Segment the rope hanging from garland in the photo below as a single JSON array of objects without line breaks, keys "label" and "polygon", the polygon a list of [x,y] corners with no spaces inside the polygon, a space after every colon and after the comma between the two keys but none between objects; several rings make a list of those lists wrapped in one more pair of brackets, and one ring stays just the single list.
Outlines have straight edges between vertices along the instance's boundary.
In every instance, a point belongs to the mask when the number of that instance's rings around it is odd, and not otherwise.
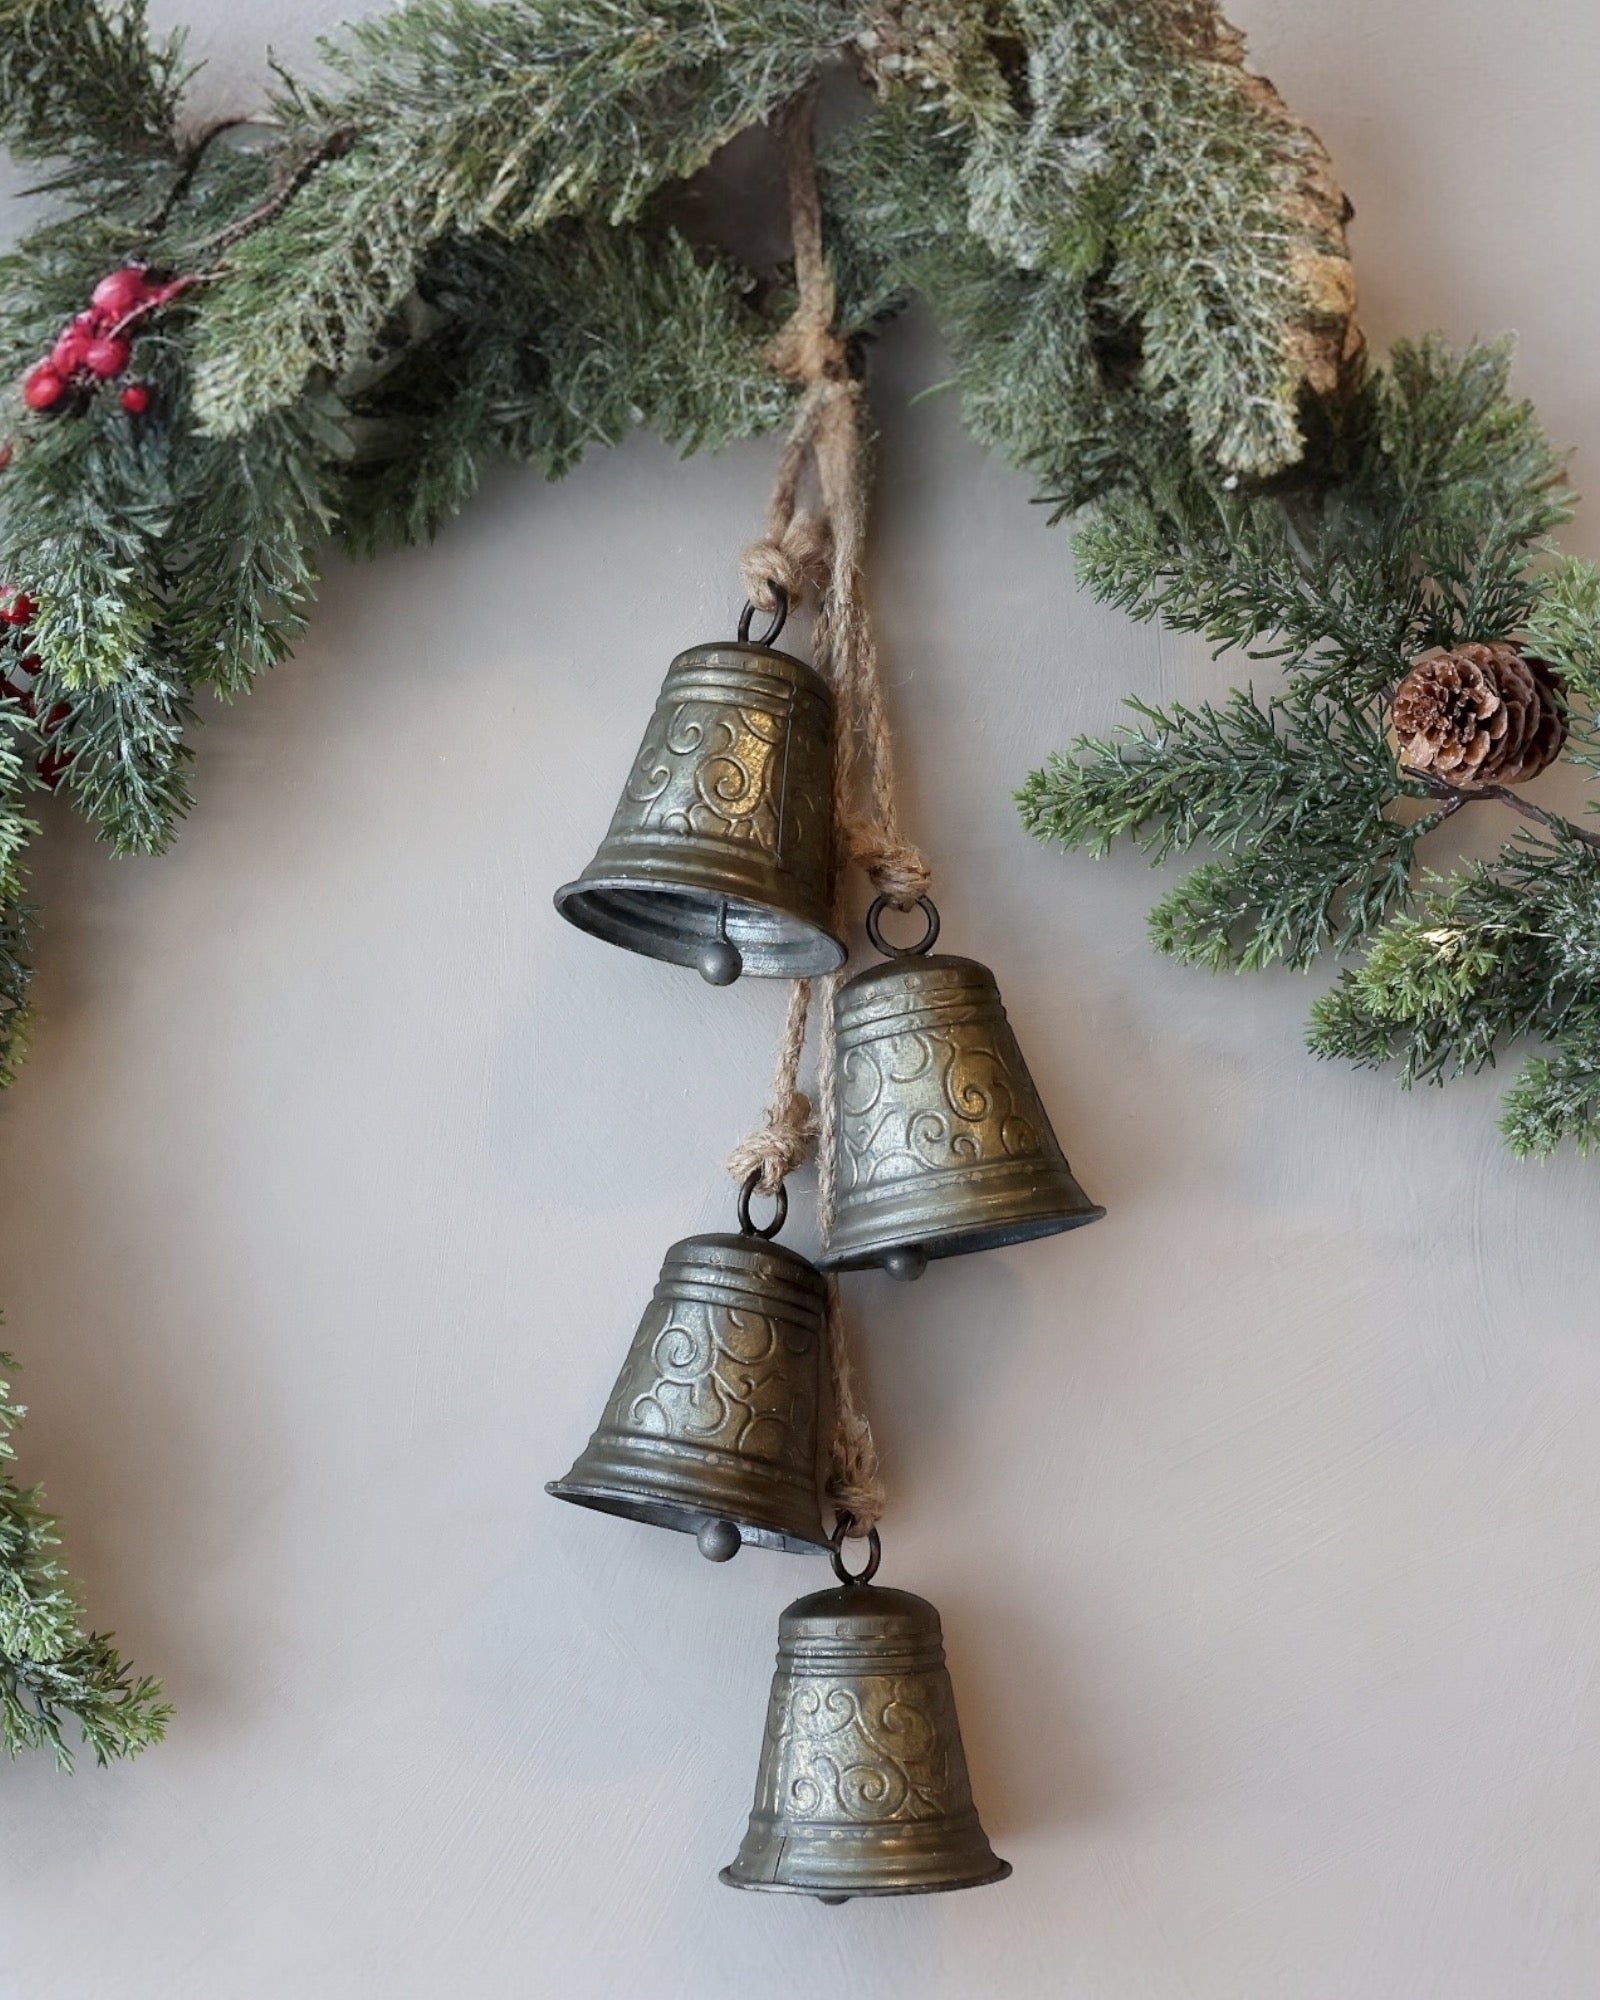
[{"label": "rope hanging from garland", "polygon": [[[798,602],[820,567],[826,579],[814,638],[817,657],[834,689],[836,748],[832,807],[836,854],[836,919],[842,919],[846,858],[864,869],[877,892],[901,908],[912,907],[932,883],[928,865],[900,831],[892,743],[866,596],[863,558],[870,488],[864,393],[835,324],[835,289],[826,258],[814,146],[815,97],[810,92],[785,116],[789,210],[798,294],[796,309],[769,351],[776,372],[803,385],[802,402],[787,442],[769,509],[766,539],[746,549],[741,565],[751,600],[766,611]],[[769,1195],[814,1152],[820,1133],[818,1223],[825,1239],[835,1214],[837,1106],[834,1001],[839,974],[821,980],[820,1119],[798,1087],[812,988],[809,979],[793,983],[764,1124],[734,1148],[727,1170],[741,1185],[752,1172]],[[884,1492],[878,1452],[859,1394],[837,1278],[827,1279],[827,1346],[834,1418],[827,1491],[855,1536],[867,1536],[883,1516]],[[808,462],[814,471],[821,498],[820,518],[799,514],[799,489]],[[863,765],[870,804],[864,817],[856,809]]]}]

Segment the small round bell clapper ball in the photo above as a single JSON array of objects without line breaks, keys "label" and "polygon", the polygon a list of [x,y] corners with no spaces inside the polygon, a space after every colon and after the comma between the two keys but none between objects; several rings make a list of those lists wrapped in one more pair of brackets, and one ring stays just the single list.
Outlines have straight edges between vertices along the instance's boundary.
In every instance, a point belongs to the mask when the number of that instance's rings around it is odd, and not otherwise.
[{"label": "small round bell clapper ball", "polygon": [[726,1519],[709,1520],[699,1529],[696,1539],[700,1552],[707,1560],[718,1563],[726,1562],[737,1555],[742,1545],[740,1530],[734,1522]]},{"label": "small round bell clapper ball", "polygon": [[696,964],[701,976],[707,983],[715,987],[725,987],[737,981],[743,971],[743,960],[738,948],[723,936],[706,944],[699,953]]},{"label": "small round bell clapper ball", "polygon": [[911,1244],[896,1247],[886,1252],[881,1259],[882,1268],[893,1278],[906,1282],[914,1281],[923,1275],[927,1267],[928,1257],[920,1245]]},{"label": "small round bell clapper ball", "polygon": [[833,1906],[843,1905],[851,1899],[846,1895],[820,1895],[814,1899],[824,1905]]}]

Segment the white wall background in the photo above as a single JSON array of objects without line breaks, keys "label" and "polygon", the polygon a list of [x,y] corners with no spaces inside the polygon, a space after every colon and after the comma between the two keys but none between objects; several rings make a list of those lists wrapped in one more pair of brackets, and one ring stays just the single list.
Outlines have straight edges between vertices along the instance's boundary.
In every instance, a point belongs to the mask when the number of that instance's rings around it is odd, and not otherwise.
[{"label": "white wall background", "polygon": [[[432,2000],[730,2000],[750,1994],[1033,2000],[1569,2000],[1594,1994],[1600,1942],[1600,1330],[1594,1310],[1597,1166],[1515,1167],[1493,1134],[1494,1080],[1403,1100],[1388,1082],[1313,1064],[1299,1040],[1315,981],[1210,978],[1156,961],[1141,929],[1156,884],[1134,856],[1096,865],[1033,847],[1007,797],[1042,748],[1113,721],[1121,693],[1192,696],[1221,681],[1203,654],[1084,602],[1023,481],[976,453],[942,400],[907,406],[941,361],[912,326],[887,342],[875,390],[886,437],[875,580],[917,830],[937,855],[949,943],[992,962],[1075,1164],[1111,1216],[1082,1234],[855,1290],[894,1496],[885,1573],[943,1608],[981,1807],[1015,1880],[982,1894],[830,1909],[720,1889],[747,1810],[778,1610],[819,1568],[754,1553],[714,1570],[688,1542],[557,1506],[539,1490],[588,1434],[665,1243],[728,1213],[719,1160],[760,1102],[783,995],[753,982],[719,994],[563,927],[548,900],[597,837],[666,659],[729,624],[731,558],[759,520],[771,464],[764,445],[685,466],[641,440],[552,489],[502,476],[433,551],[331,576],[301,656],[203,733],[199,809],[169,858],[116,863],[57,811],[45,847],[38,1051],[0,1116],[0,1290],[30,1403],[23,1471],[47,1482],[92,1608],[180,1704],[170,1744],[133,1766],[62,1779],[39,1759],[0,1773],[0,1993],[8,2000]],[[1522,332],[1521,382],[1600,484],[1600,402],[1591,361],[1600,296],[1600,24],[1582,0],[1516,9],[1503,0],[1250,0],[1257,58],[1329,139],[1353,196],[1369,331]],[[266,39],[296,57],[336,0],[192,0],[214,100],[249,96]]]}]

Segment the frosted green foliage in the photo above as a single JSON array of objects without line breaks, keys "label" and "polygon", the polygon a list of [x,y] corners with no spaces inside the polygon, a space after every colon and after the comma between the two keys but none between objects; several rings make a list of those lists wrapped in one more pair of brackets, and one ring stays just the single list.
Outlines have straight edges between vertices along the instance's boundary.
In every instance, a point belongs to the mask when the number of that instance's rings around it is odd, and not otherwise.
[{"label": "frosted green foliage", "polygon": [[56,747],[68,757],[70,790],[119,849],[159,850],[188,802],[183,726],[192,716],[191,690],[204,685],[231,694],[288,652],[315,580],[313,548],[329,529],[329,434],[312,405],[270,420],[242,440],[211,440],[186,421],[182,344],[176,330],[143,343],[140,363],[165,420],[131,425],[114,397],[96,397],[85,413],[33,431],[0,484],[0,573],[24,584],[39,601],[31,645],[42,670],[36,694],[40,707],[68,706]]},{"label": "frosted green foliage", "polygon": [[1325,947],[1346,948],[1368,934],[1404,898],[1416,843],[1432,821],[1403,825],[1385,814],[1393,793],[1376,718],[1335,705],[1299,685],[1270,703],[1237,689],[1224,705],[1157,709],[1131,703],[1142,724],[1106,741],[1083,739],[1029,780],[1019,797],[1025,822],[1038,836],[1103,854],[1117,837],[1130,837],[1159,861],[1202,845],[1220,854],[1187,875],[1151,912],[1151,934],[1158,948],[1183,962],[1251,970],[1278,961],[1303,968]]},{"label": "frosted green foliage", "polygon": [[1311,1047],[1367,1066],[1396,1062],[1401,1083],[1441,1079],[1490,1064],[1507,1044],[1530,1035],[1553,1045],[1553,1053],[1529,1060],[1507,1097],[1502,1128],[1518,1153],[1543,1155],[1568,1138],[1588,1150],[1600,1135],[1600,852],[1559,831],[1553,837],[1513,842],[1489,865],[1473,865],[1448,882],[1431,879],[1414,913],[1393,922],[1376,936],[1366,954],[1312,1010]]},{"label": "frosted green foliage", "polygon": [[1205,635],[1218,653],[1237,648],[1255,659],[1275,659],[1319,684],[1360,700],[1393,685],[1416,654],[1434,645],[1500,637],[1523,624],[1536,596],[1530,570],[1542,537],[1571,511],[1560,465],[1530,406],[1507,395],[1509,352],[1505,345],[1475,346],[1459,354],[1429,340],[1396,345],[1387,368],[1351,385],[1348,395],[1315,406],[1311,448],[1303,465],[1267,491],[1229,491],[1181,466],[1107,498],[1084,522],[1075,544],[1080,575],[1096,594],[1135,615]]},{"label": "frosted green foliage", "polygon": [[923,298],[936,318],[951,354],[964,420],[977,438],[1035,474],[1072,507],[1123,481],[1146,433],[1184,454],[1192,448],[1185,434],[1138,396],[1137,340],[1111,320],[1082,272],[1071,268],[1023,269],[1006,260],[965,225],[959,144],[899,92],[878,115],[862,121],[828,157],[826,186],[841,248],[841,276],[847,321],[866,328],[908,297]]},{"label": "frosted green foliage", "polygon": [[[70,1770],[77,1741],[90,1750],[98,1763],[133,1755],[162,1737],[172,1711],[155,1680],[135,1676],[112,1645],[112,1635],[86,1631],[66,1571],[52,1552],[60,1540],[37,1487],[18,1488],[9,1470],[16,1457],[11,1438],[25,1408],[11,1399],[9,1381],[0,1380],[0,1739],[11,1755],[48,1745],[60,1766]],[[9,1356],[0,1355],[0,1366],[8,1374],[14,1365]]]},{"label": "frosted green foliage", "polygon": [[296,397],[314,368],[339,374],[369,357],[387,321],[409,296],[426,253],[446,235],[524,236],[560,218],[588,213],[614,225],[631,219],[655,189],[696,172],[727,141],[764,118],[801,88],[854,24],[853,9],[825,0],[783,0],[742,9],[713,8],[694,0],[521,0],[415,0],[352,29],[325,51],[341,82],[329,96],[291,98],[280,107],[309,150],[335,132],[350,136],[279,221],[238,246],[230,280],[206,315],[196,388],[203,419],[217,432],[234,433]]},{"label": "frosted green foliage", "polygon": [[153,45],[147,37],[145,0],[130,0],[123,6],[93,4],[95,0],[0,0],[0,139],[19,158],[71,163],[70,179],[122,185],[145,164],[173,158],[173,129],[185,76],[179,35]]},{"label": "frosted green foliage", "polygon": [[1238,690],[1221,705],[1136,711],[1139,726],[1107,742],[1085,742],[1028,781],[1023,816],[1040,835],[1097,852],[1127,835],[1161,855],[1215,849],[1152,912],[1153,939],[1173,957],[1210,966],[1308,963],[1319,950],[1367,949],[1313,1013],[1312,1048],[1370,1066],[1394,1062],[1403,1083],[1475,1069],[1520,1037],[1551,1042],[1555,1053],[1531,1059],[1507,1100],[1505,1132],[1518,1152],[1546,1152],[1566,1137],[1592,1145],[1600,1125],[1600,855],[1555,819],[1551,839],[1509,845],[1495,863],[1415,886],[1418,846],[1463,799],[1417,812],[1428,788],[1401,776],[1383,728],[1388,693],[1412,660],[1430,646],[1516,637],[1559,667],[1566,685],[1570,759],[1600,769],[1600,572],[1581,562],[1549,559],[1547,536],[1571,511],[1560,463],[1529,406],[1508,393],[1509,349],[1477,346],[1457,355],[1433,339],[1396,347],[1387,367],[1308,407],[1310,446],[1302,466],[1263,489],[1228,489],[1177,455],[1099,499],[1076,540],[1080,573],[1097,594],[1134,614],[1204,635],[1216,649],[1281,663],[1288,686],[1268,702]]},{"label": "frosted green foliage", "polygon": [[1535,579],[1535,594],[1525,625],[1529,646],[1559,669],[1570,696],[1593,706],[1600,705],[1600,567],[1576,557],[1561,557],[1551,562]]},{"label": "frosted green foliage", "polygon": [[1500,1127],[1514,1153],[1523,1158],[1545,1158],[1567,1142],[1586,1155],[1600,1149],[1600,1019],[1570,1026],[1556,1054],[1531,1058],[1505,1094]]},{"label": "frosted green foliage", "polygon": [[[1349,316],[1342,207],[1319,144],[1240,63],[1241,45],[1213,8],[1187,0],[1039,2],[948,0],[908,8],[814,0],[728,6],[636,0],[412,0],[331,42],[332,88],[284,93],[284,170],[319,165],[287,212],[231,251],[230,278],[206,311],[198,394],[206,423],[233,432],[292,398],[315,369],[338,375],[367,361],[413,290],[431,247],[448,236],[522,237],[566,216],[631,221],[655,191],[695,173],[726,141],[763,120],[829,64],[850,63],[878,96],[878,114],[897,123],[898,198],[912,229],[939,238],[960,292],[988,286],[1029,294],[1036,331],[1079,352],[1094,318],[1106,349],[1133,359],[1144,403],[1223,467],[1257,474],[1281,468],[1299,452],[1298,399],[1304,381],[1330,382]],[[1032,365],[1022,342],[984,358],[981,340],[967,345],[970,375],[1054,373],[1052,354]],[[1047,383],[1019,379],[1015,399],[1041,405]],[[994,316],[975,300],[952,324]],[[1052,453],[1058,480],[1074,463],[1066,447]],[[1005,423],[1013,439],[1027,431],[1020,408]],[[937,182],[936,205],[916,203]],[[924,288],[908,269],[893,280]]]},{"label": "frosted green foliage", "polygon": [[930,56],[911,45],[899,60],[928,125],[955,131],[966,225],[978,240],[1014,269],[1068,280],[1084,291],[1104,325],[1137,349],[1140,391],[1155,409],[1180,420],[1199,451],[1228,470],[1256,475],[1281,469],[1300,454],[1297,400],[1306,378],[1330,385],[1347,311],[1342,246],[1343,209],[1319,142],[1240,66],[1241,43],[1215,8],[1189,0],[1013,0],[1003,8],[918,9],[918,16],[953,14],[968,26],[936,43]]},{"label": "frosted green foliage", "polygon": [[360,449],[345,488],[341,528],[352,545],[364,549],[429,538],[464,503],[493,455],[524,460],[552,479],[566,473],[591,446],[615,444],[641,424],[687,453],[773,427],[789,408],[790,395],[762,358],[770,328],[749,301],[750,281],[728,261],[695,251],[673,230],[560,222],[512,246],[492,238],[448,241],[433,253],[418,280],[420,330],[365,388],[350,391]]}]

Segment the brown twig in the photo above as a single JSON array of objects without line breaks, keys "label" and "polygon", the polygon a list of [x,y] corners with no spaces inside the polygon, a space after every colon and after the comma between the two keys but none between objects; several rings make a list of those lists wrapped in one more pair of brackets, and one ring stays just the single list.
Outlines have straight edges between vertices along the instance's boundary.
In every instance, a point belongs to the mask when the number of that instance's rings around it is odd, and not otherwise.
[{"label": "brown twig", "polygon": [[1483,785],[1466,789],[1453,786],[1431,774],[1409,766],[1401,766],[1402,774],[1424,785],[1432,795],[1446,801],[1438,820],[1446,818],[1465,805],[1482,800],[1490,800],[1503,804],[1524,818],[1540,823],[1550,830],[1569,836],[1600,852],[1600,835],[1590,832],[1568,819],[1536,804],[1513,789],[1502,785]]},{"label": "brown twig", "polygon": [[155,215],[139,226],[142,232],[151,235],[159,235],[165,228],[175,210],[188,192],[211,145],[228,131],[259,122],[246,116],[236,115],[215,120],[201,129],[185,148],[178,174],[162,205]]},{"label": "brown twig", "polygon": [[205,240],[197,249],[214,256],[223,255],[236,244],[277,218],[321,167],[347,151],[357,136],[354,128],[344,127],[331,132],[297,164],[271,196],[213,237]]}]

